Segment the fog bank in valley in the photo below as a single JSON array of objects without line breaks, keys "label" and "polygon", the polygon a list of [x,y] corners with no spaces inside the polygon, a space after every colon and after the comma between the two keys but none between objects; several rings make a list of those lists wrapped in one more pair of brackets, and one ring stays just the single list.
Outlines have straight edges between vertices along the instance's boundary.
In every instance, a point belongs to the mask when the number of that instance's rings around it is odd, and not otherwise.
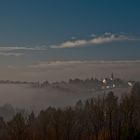
[{"label": "fog bank in valley", "polygon": [[[91,91],[80,89],[80,88],[77,90],[76,91],[72,89],[70,90],[64,90],[51,87],[52,86],[45,88],[33,88],[29,86],[25,85],[11,85],[1,84],[0,87],[0,106],[1,106],[8,103],[9,104],[10,104],[15,108],[23,108],[29,110],[33,110],[38,112],[41,109],[45,109],[50,106],[61,107],[69,106],[70,105],[74,105],[79,99],[84,100],[91,97],[104,94],[104,91]],[[129,91],[129,89],[127,88],[123,88],[119,89],[115,88],[117,89],[113,89],[116,95],[118,96],[122,93]]]}]

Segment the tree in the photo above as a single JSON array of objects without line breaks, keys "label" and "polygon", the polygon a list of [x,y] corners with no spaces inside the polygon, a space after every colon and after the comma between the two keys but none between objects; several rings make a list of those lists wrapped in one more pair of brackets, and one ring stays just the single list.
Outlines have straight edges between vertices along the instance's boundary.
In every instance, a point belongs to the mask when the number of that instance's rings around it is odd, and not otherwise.
[{"label": "tree", "polygon": [[17,113],[9,123],[8,121],[8,129],[9,139],[12,140],[26,140],[27,136],[26,138],[27,134],[27,130],[26,132],[27,129],[25,128],[27,128],[24,117],[23,116],[21,113]]},{"label": "tree", "polygon": [[118,109],[118,99],[114,94],[112,91],[108,93],[105,99],[106,109],[106,116],[108,128],[109,130],[110,140],[113,140],[114,134],[115,131],[112,129],[116,128],[112,126],[114,126],[114,124],[116,124],[117,113]]}]

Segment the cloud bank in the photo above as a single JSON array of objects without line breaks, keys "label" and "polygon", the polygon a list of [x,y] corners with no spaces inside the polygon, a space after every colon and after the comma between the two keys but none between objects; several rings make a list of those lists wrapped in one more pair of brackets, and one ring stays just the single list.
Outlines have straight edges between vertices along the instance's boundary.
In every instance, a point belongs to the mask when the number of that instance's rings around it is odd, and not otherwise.
[{"label": "cloud bank", "polygon": [[19,56],[23,56],[24,54],[25,53],[21,53],[11,52],[0,52],[0,55],[3,56],[14,56],[18,57]]},{"label": "cloud bank", "polygon": [[34,69],[39,68],[43,68],[54,67],[58,67],[60,66],[64,68],[65,67],[72,66],[76,65],[74,66],[81,65],[95,65],[99,64],[97,65],[103,64],[107,64],[111,65],[112,63],[113,65],[117,64],[115,65],[120,64],[128,64],[126,65],[131,64],[140,64],[140,60],[71,60],[67,61],[53,61],[43,62],[39,62],[36,64],[27,66],[30,68],[36,68]]},{"label": "cloud bank", "polygon": [[15,46],[17,47],[0,47],[0,55],[3,56],[17,56],[15,57],[19,56],[23,56],[25,53],[25,51],[47,51],[47,48],[45,47],[21,47]]},{"label": "cloud bank", "polygon": [[92,60],[84,60],[86,61],[78,60],[71,60],[69,61],[47,61],[37,62],[33,64],[21,65],[9,65],[8,67],[0,65],[1,67],[0,75],[1,79],[6,79],[7,81],[7,77],[11,80],[15,79],[16,80],[21,80],[36,81],[41,80],[56,81],[67,80],[70,78],[82,78],[84,79],[89,77],[89,78],[93,77],[102,78],[110,76],[112,72],[118,77],[120,77],[124,79],[133,80],[139,80],[140,75],[139,70],[140,72],[140,60],[116,60],[110,61],[106,60],[96,60],[98,61]]},{"label": "cloud bank", "polygon": [[29,51],[28,50],[34,51],[47,50],[47,48],[41,47],[0,47],[0,51],[15,51],[20,50],[27,51],[25,50]]},{"label": "cloud bank", "polygon": [[92,39],[88,39],[88,40],[85,39],[81,40],[77,40],[67,41],[57,45],[51,45],[50,48],[70,48],[83,47],[93,45],[98,45],[114,42],[123,41],[134,40],[134,39],[129,37],[125,35],[119,34],[114,34],[107,32],[102,35],[100,36],[95,36],[93,37],[92,35]]},{"label": "cloud bank", "polygon": [[124,34],[116,34],[108,32],[103,33],[105,34],[101,34],[103,35],[92,34],[89,39],[77,39],[76,37],[72,37],[72,39],[68,41],[63,42],[59,44],[56,44],[48,46],[45,45],[41,46],[36,46],[32,47],[26,46],[22,46],[6,47],[0,47],[0,55],[5,56],[23,56],[23,55],[28,53],[29,51],[32,52],[37,51],[35,52],[46,51],[49,49],[47,48],[53,49],[57,49],[74,48],[80,48],[84,47],[97,45],[101,45],[109,43],[117,42],[128,41],[140,41],[140,39],[136,37],[132,37],[128,35]]}]

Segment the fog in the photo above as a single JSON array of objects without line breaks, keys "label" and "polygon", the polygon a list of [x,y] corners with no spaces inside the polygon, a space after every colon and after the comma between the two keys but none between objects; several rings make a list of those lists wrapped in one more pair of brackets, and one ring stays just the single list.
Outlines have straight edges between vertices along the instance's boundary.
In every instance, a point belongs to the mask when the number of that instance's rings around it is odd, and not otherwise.
[{"label": "fog", "polygon": [[[37,112],[42,109],[45,109],[50,106],[59,107],[63,107],[71,105],[74,105],[79,99],[84,100],[91,97],[104,94],[104,91],[98,91],[98,92],[79,89],[78,91],[67,90],[63,90],[50,87],[48,87],[44,89],[37,88],[33,88],[29,86],[25,85],[9,85],[1,84],[0,87],[0,106],[1,106],[7,103],[12,105],[15,108],[21,108],[27,110],[33,110]],[[122,89],[114,89],[115,94],[118,96],[122,93],[129,91],[129,89],[124,88]],[[106,93],[108,92],[107,90]]]},{"label": "fog", "polygon": [[[2,67],[0,73],[1,80],[7,79],[12,80],[16,80],[23,81],[21,80],[30,81],[41,81],[48,80],[48,82],[65,80],[66,81],[71,78],[77,78],[84,79],[94,77],[101,79],[109,76],[113,72],[115,77],[118,77],[124,80],[139,80],[140,74],[140,61],[138,60],[130,61],[61,61],[41,62],[36,64],[32,64],[27,66],[14,66]],[[103,94],[103,91],[98,92],[85,90],[81,89],[75,91],[72,89],[68,90],[64,90],[53,88],[50,86],[44,89],[37,88],[33,88],[28,85],[15,85],[7,84],[9,85],[0,84],[0,106],[7,103],[12,105],[16,108],[22,108],[34,110],[38,111],[38,110],[47,108],[49,106],[64,107],[69,105],[73,105],[80,99],[84,100],[93,96]],[[128,91],[129,90],[124,88],[122,89],[114,89],[117,96],[120,96],[120,94]]]}]

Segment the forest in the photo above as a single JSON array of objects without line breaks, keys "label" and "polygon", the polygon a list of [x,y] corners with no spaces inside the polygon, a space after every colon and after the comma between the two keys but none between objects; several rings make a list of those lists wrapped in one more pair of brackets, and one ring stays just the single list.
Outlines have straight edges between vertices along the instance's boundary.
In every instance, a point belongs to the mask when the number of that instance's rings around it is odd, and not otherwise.
[{"label": "forest", "polygon": [[16,113],[11,119],[7,121],[2,117],[0,117],[0,140],[136,140],[140,139],[140,83],[135,83],[131,90],[132,92],[124,94],[119,98],[111,91],[101,96],[91,98],[84,101],[79,100],[74,106],[69,106],[62,108],[49,107],[45,110],[40,111],[37,115],[33,112],[28,115],[25,113]]}]

